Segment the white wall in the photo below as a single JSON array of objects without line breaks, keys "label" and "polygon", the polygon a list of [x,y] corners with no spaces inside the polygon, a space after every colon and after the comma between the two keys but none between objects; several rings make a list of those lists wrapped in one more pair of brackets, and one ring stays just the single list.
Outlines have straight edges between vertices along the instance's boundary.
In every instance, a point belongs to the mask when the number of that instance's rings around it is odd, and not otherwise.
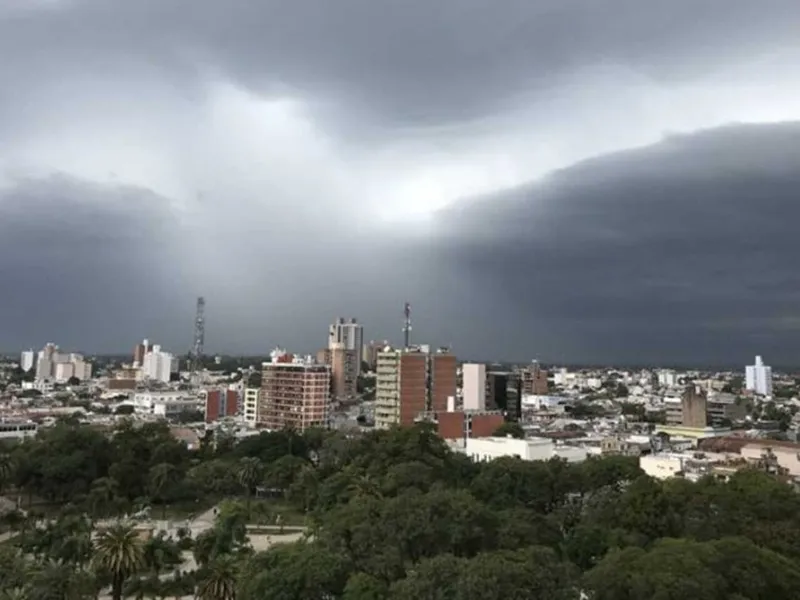
[{"label": "white wall", "polygon": [[679,472],[683,470],[683,462],[680,457],[673,455],[662,455],[656,454],[654,455],[645,455],[640,457],[639,462],[640,468],[648,475],[657,479],[667,479],[674,476]]},{"label": "white wall", "polygon": [[488,437],[484,438],[467,438],[464,452],[475,461],[488,461],[507,456],[516,456],[524,460],[549,460],[553,458],[562,458],[570,462],[578,462],[586,459],[589,450],[583,448],[567,446],[557,446],[552,440],[544,438],[531,438],[523,439],[496,437]]},{"label": "white wall", "polygon": [[462,386],[463,406],[464,410],[485,410],[486,406],[486,368],[485,364],[464,364],[462,367]]}]

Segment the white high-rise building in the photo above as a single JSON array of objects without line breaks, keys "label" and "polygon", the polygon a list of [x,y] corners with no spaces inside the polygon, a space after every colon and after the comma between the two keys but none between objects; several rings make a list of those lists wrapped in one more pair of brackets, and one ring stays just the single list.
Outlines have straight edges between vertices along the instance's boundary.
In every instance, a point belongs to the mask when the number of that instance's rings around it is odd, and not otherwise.
[{"label": "white high-rise building", "polygon": [[339,317],[336,322],[329,326],[328,349],[342,348],[356,352],[356,375],[360,374],[363,360],[363,326],[357,323],[356,319],[352,318],[348,320]]},{"label": "white high-rise building", "polygon": [[27,372],[31,370],[35,365],[36,361],[36,354],[32,349],[21,353],[20,366],[23,371]]},{"label": "white high-rise building", "polygon": [[36,381],[52,381],[56,383],[65,383],[73,377],[83,381],[91,379],[91,364],[85,361],[82,355],[74,353],[61,353],[55,344],[49,343],[38,353],[36,364]]},{"label": "white high-rise building", "polygon": [[154,345],[150,350],[144,354],[142,364],[142,370],[145,378],[154,381],[159,381],[165,383],[169,383],[171,374],[176,371],[177,365],[177,359],[172,354],[162,351],[160,345]]},{"label": "white high-rise building", "polygon": [[462,386],[463,410],[472,410],[483,411],[486,407],[486,364],[464,364],[462,367]]},{"label": "white high-rise building", "polygon": [[771,367],[764,364],[761,356],[755,356],[755,365],[746,366],[745,375],[745,385],[746,389],[763,396],[772,396],[772,374]]}]

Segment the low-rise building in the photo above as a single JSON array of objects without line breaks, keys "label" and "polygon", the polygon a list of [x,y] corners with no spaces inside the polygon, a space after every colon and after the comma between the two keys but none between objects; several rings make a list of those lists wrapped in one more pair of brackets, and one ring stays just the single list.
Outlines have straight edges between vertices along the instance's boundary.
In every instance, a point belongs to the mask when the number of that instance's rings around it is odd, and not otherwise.
[{"label": "low-rise building", "polygon": [[580,462],[587,458],[588,452],[585,448],[556,444],[553,440],[542,438],[530,438],[520,439],[509,437],[484,437],[482,438],[467,438],[465,445],[465,453],[475,461],[488,461],[503,457],[517,457],[523,460],[549,460],[553,458],[561,458],[571,462]]},{"label": "low-rise building", "polygon": [[164,417],[177,415],[183,412],[202,409],[202,402],[192,396],[188,396],[183,392],[169,391],[149,392],[134,393],[132,400],[135,414],[142,415],[151,415]]}]

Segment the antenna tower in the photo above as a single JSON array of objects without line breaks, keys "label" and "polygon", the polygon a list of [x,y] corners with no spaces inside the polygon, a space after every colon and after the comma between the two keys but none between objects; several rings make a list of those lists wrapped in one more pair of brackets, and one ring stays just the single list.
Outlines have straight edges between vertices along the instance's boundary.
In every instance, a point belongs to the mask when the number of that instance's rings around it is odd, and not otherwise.
[{"label": "antenna tower", "polygon": [[412,328],[411,323],[411,307],[410,303],[406,302],[404,306],[404,324],[403,328],[404,338],[404,348],[410,348],[410,337]]},{"label": "antenna tower", "polygon": [[194,329],[193,345],[190,355],[190,372],[194,374],[201,369],[201,360],[204,350],[205,324],[204,309],[205,311],[205,301],[203,297],[198,297],[196,305],[196,311]]}]

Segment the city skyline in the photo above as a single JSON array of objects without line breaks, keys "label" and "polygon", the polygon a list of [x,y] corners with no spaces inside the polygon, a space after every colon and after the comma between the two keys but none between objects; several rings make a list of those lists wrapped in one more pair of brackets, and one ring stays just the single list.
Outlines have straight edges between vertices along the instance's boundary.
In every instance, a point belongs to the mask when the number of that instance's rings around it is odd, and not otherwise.
[{"label": "city skyline", "polygon": [[616,0],[612,7],[589,2],[441,0],[436,11],[416,0],[388,8],[361,0],[296,3],[203,0],[153,1],[33,0],[0,6],[0,53],[14,58],[0,65],[0,78],[15,90],[0,105],[0,265],[4,294],[0,320],[0,347],[9,351],[54,339],[89,352],[117,352],[146,334],[179,354],[190,345],[194,297],[208,300],[207,346],[225,354],[256,353],[275,343],[315,352],[321,331],[335,315],[357,314],[376,338],[400,339],[402,302],[414,304],[414,339],[453,347],[463,356],[519,360],[538,357],[556,363],[740,364],[757,351],[776,365],[793,363],[800,331],[799,286],[792,262],[800,145],[800,60],[795,41],[800,5],[788,0],[687,0],[658,4]]}]

